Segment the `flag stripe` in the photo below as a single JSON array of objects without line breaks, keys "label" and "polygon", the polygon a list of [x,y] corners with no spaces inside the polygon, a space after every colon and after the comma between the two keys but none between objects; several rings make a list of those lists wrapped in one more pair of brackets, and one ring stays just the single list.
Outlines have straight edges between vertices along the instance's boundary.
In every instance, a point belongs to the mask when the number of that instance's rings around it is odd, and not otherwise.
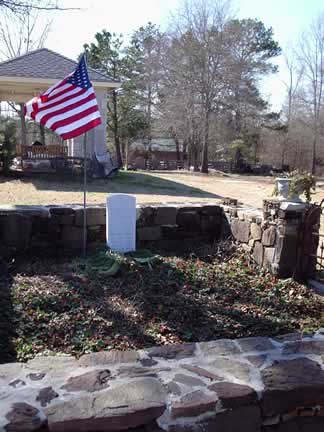
[{"label": "flag stripe", "polygon": [[53,103],[51,102],[57,101],[63,99],[64,96],[74,91],[75,93],[80,90],[79,88],[75,88],[75,87],[69,84],[66,86],[61,88],[59,92],[58,90],[53,97],[51,93],[51,95],[47,96],[45,101],[40,103],[38,108],[42,108],[42,106],[48,104],[49,102]]},{"label": "flag stripe", "polygon": [[[37,114],[41,114],[55,109],[59,109],[69,105],[71,102],[71,104],[78,100],[82,99],[84,94],[86,93],[90,93],[90,90],[81,89],[75,94],[69,94],[69,93],[61,100],[60,101],[46,104],[41,108],[38,107],[38,111]],[[40,121],[39,120],[35,118],[36,121]]]},{"label": "flag stripe", "polygon": [[69,139],[75,138],[76,137],[101,124],[101,119],[100,117],[94,120],[93,120],[86,124],[84,124],[78,128],[62,134],[61,136],[64,140]]},{"label": "flag stripe", "polygon": [[91,94],[85,98],[77,101],[72,104],[63,106],[61,109],[57,110],[49,110],[46,114],[46,115],[41,116],[39,121],[39,122],[45,126],[48,120],[57,115],[64,114],[68,116],[69,111],[73,109],[83,105],[91,100],[96,100],[95,95],[93,92],[92,94]]},{"label": "flag stripe", "polygon": [[[95,98],[93,97],[90,101],[76,107],[68,112],[69,116],[73,116],[73,115],[81,113],[84,110],[94,107],[98,110],[97,102]],[[54,128],[56,123],[61,121],[67,118],[67,115],[65,111],[61,113],[55,115],[55,112],[46,122],[46,124],[48,128]]]},{"label": "flag stripe", "polygon": [[70,125],[63,126],[57,129],[56,132],[61,135],[62,134],[66,133],[73,129],[76,129],[82,126],[83,124],[88,123],[97,118],[100,118],[100,113],[97,111],[96,113],[92,113],[82,119],[76,120],[75,122],[68,124]]},{"label": "flag stripe", "polygon": [[59,121],[55,122],[51,127],[52,130],[55,131],[64,126],[66,126],[73,122],[80,120],[86,117],[91,114],[98,113],[98,107],[96,103],[94,106],[90,107],[79,112],[69,117]]}]

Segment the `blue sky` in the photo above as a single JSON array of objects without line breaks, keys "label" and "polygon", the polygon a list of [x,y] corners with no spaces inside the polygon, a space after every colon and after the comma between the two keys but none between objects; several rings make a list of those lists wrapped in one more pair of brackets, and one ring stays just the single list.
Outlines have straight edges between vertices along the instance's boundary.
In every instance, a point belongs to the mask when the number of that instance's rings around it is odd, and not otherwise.
[{"label": "blue sky", "polygon": [[[62,0],[62,4],[72,7],[79,7],[83,10],[55,14],[52,30],[46,45],[50,48],[72,58],[76,58],[82,48],[83,42],[90,42],[96,32],[102,29],[129,34],[135,29],[151,21],[164,27],[170,14],[178,5],[180,0]],[[295,41],[303,30],[310,24],[312,20],[320,11],[324,11],[324,0],[233,0],[233,7],[240,18],[258,18],[268,27],[273,27],[275,38],[282,48]],[[274,109],[279,109],[283,101],[284,87],[282,82],[286,77],[282,59],[277,60],[281,72],[262,82],[262,91],[272,104]]]}]

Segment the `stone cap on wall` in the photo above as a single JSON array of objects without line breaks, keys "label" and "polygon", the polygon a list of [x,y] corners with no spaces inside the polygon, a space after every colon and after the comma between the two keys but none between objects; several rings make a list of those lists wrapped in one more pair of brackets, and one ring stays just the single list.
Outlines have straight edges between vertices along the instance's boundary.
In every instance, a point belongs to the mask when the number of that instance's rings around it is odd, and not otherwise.
[{"label": "stone cap on wall", "polygon": [[126,430],[132,427],[150,425],[154,422],[163,430],[184,432],[194,427],[211,430],[257,432],[262,426],[279,424],[309,416],[324,424],[324,371],[323,367],[324,345],[324,330],[315,334],[304,336],[298,333],[275,337],[255,337],[233,340],[224,339],[199,343],[159,346],[139,351],[106,351],[84,355],[77,359],[67,356],[36,357],[26,363],[13,363],[0,365],[1,402],[0,407],[0,430],[13,431],[105,431]]}]

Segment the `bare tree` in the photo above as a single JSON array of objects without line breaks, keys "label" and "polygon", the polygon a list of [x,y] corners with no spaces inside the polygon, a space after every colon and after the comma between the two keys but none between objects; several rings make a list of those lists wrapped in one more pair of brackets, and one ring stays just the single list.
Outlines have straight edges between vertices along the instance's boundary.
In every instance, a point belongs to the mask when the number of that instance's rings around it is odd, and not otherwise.
[{"label": "bare tree", "polygon": [[[16,14],[7,10],[2,13],[0,19],[0,56],[4,59],[11,59],[36,49],[43,47],[50,30],[51,25],[51,21],[47,20],[44,25],[39,23],[40,16],[40,12],[35,10],[31,7],[26,7],[25,14]],[[7,101],[11,108],[19,114],[21,125],[21,145],[27,145],[27,130],[23,103],[17,104]],[[26,0],[25,4],[33,5],[33,0]]]},{"label": "bare tree", "polygon": [[11,12],[15,14],[23,14],[30,10],[39,11],[46,11],[69,10],[77,10],[80,8],[65,8],[61,6],[57,0],[0,0],[0,10],[2,9]]},{"label": "bare tree", "polygon": [[[294,110],[296,106],[296,100],[300,86],[303,74],[303,67],[297,67],[296,56],[293,50],[287,51],[284,54],[285,65],[288,73],[288,79],[284,83],[286,90],[286,99],[284,113],[285,113],[286,121],[285,137],[282,144],[281,155],[281,165],[283,166],[285,162],[285,158],[290,145],[291,132],[294,113]],[[294,152],[297,152],[297,141],[294,142],[296,143],[292,143],[296,147]]]},{"label": "bare tree", "polygon": [[0,56],[4,59],[10,59],[21,55],[36,49],[43,47],[49,33],[52,22],[48,19],[44,24],[40,24],[39,20],[40,18],[39,12],[36,12],[31,9],[27,9],[25,14],[21,15],[15,15],[6,11],[0,16]]},{"label": "bare tree", "polygon": [[220,102],[220,98],[223,93],[223,87],[224,81],[222,77],[224,73],[224,69],[225,47],[223,37],[223,30],[230,15],[230,2],[223,0],[212,1],[208,0],[185,0],[173,21],[173,32],[178,41],[178,47],[182,52],[182,59],[179,65],[180,69],[186,67],[189,78],[191,90],[194,86],[194,102],[200,104],[202,115],[203,134],[201,168],[201,172],[208,173],[208,154],[210,114]]},{"label": "bare tree", "polygon": [[317,154],[320,136],[321,122],[321,109],[323,105],[324,85],[324,11],[313,22],[308,31],[303,34],[300,40],[297,51],[298,59],[300,67],[303,71],[302,76],[303,92],[300,96],[303,100],[305,104],[309,106],[311,114],[312,120],[313,137],[312,142],[312,172],[315,173]]}]

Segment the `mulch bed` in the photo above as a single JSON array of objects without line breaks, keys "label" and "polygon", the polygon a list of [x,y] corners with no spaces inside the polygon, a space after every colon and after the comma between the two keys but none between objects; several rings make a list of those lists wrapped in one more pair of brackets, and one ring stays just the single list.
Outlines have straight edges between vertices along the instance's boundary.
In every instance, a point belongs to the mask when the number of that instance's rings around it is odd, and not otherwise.
[{"label": "mulch bed", "polygon": [[86,262],[65,257],[23,257],[7,267],[0,281],[0,362],[28,359],[40,353],[58,352],[79,355],[88,352],[106,349],[137,349],[154,345],[262,335],[276,335],[297,330],[308,331],[321,326],[323,301],[308,288],[291,280],[276,280],[270,273],[251,267],[246,255],[228,242],[185,253],[165,253],[160,250],[160,258],[149,265],[122,259],[119,272],[112,278],[91,264],[99,257],[100,265],[104,267],[103,250],[93,252]]}]

